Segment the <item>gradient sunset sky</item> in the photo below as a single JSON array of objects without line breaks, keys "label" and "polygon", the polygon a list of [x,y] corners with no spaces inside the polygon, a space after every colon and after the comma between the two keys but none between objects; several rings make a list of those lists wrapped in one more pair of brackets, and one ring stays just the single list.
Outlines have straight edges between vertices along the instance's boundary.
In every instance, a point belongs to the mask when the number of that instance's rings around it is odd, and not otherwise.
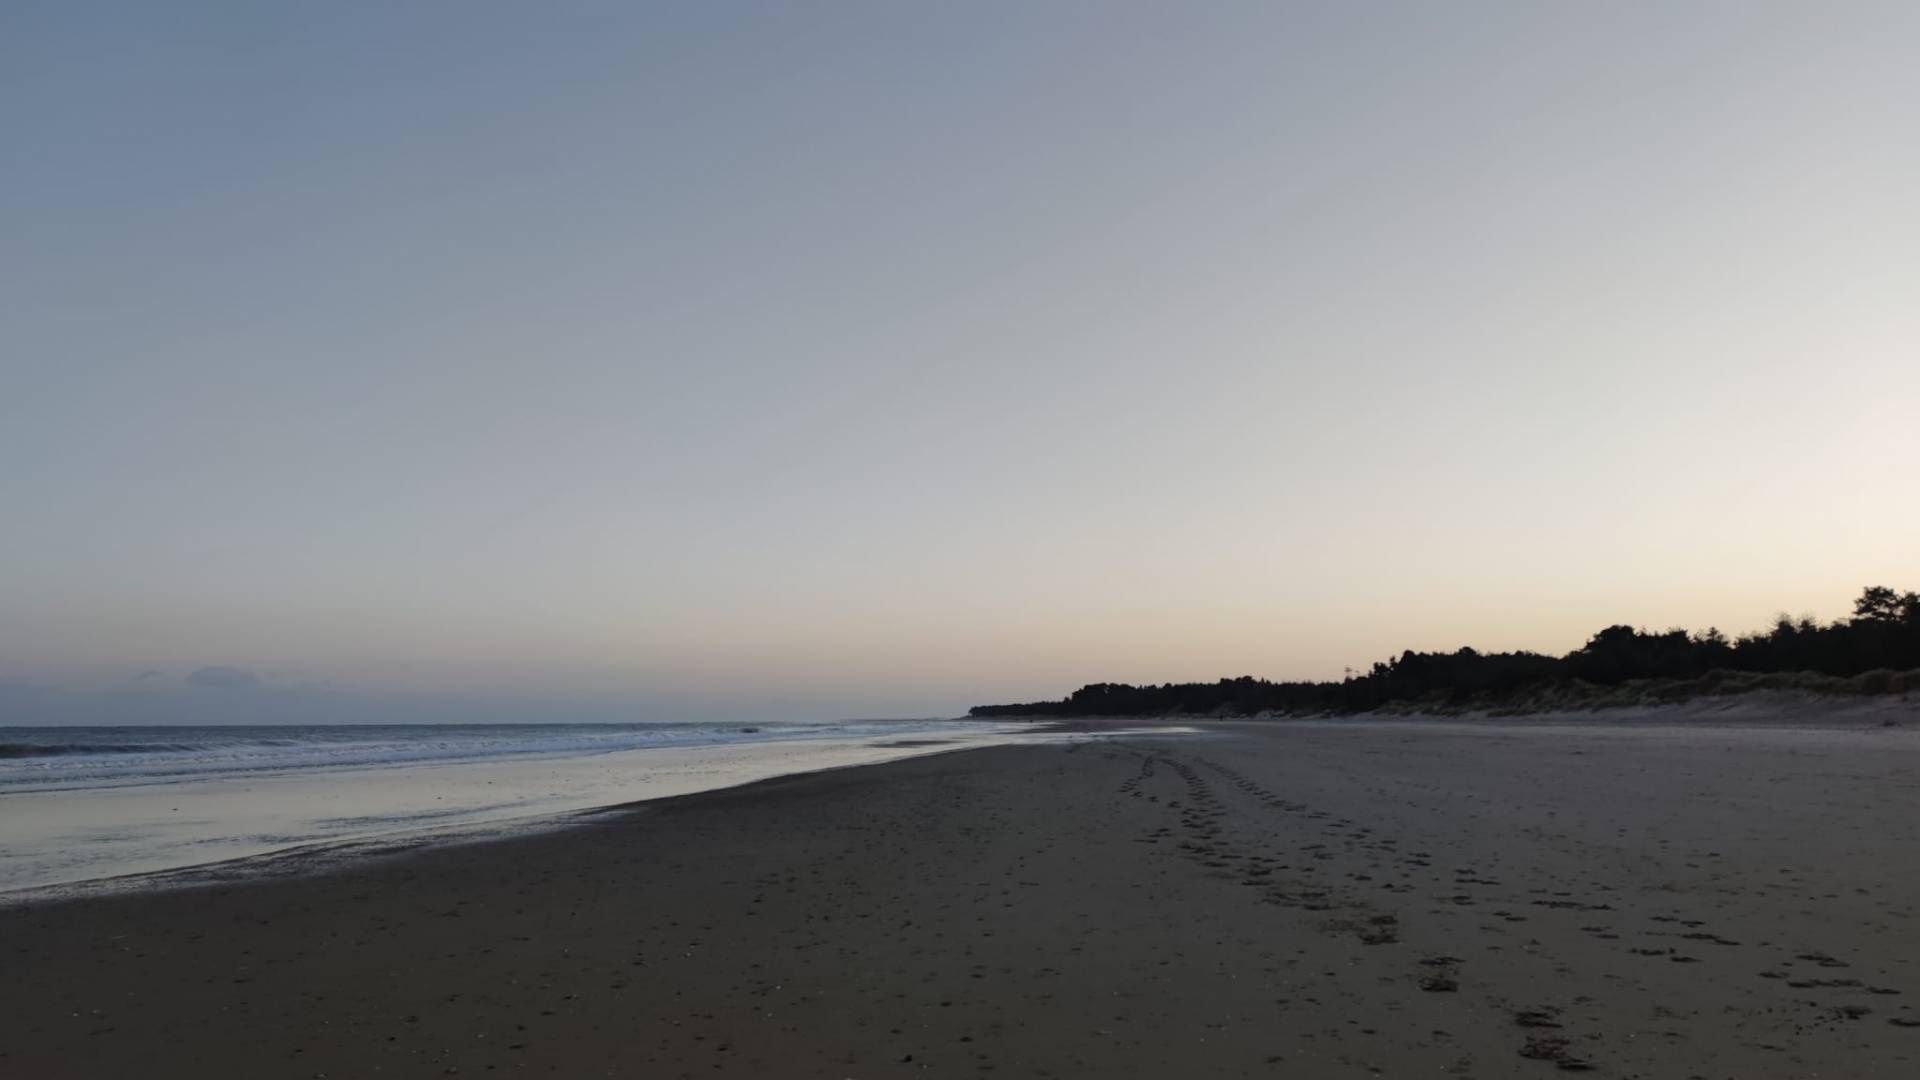
[{"label": "gradient sunset sky", "polygon": [[1752,630],[1780,610],[1834,618],[1866,583],[1920,588],[1920,5],[1825,3],[1029,3],[8,4],[0,30],[0,723],[287,720],[796,718],[954,713],[973,703],[1058,696],[1087,681],[1336,676],[1407,648],[1569,649],[1609,622]]}]

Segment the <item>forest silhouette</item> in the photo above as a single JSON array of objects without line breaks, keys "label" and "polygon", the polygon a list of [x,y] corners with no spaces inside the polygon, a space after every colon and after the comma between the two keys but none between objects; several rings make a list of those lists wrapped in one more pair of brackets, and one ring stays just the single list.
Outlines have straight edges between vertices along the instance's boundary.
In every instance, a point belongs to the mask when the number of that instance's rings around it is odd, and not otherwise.
[{"label": "forest silhouette", "polygon": [[1468,647],[1450,653],[1409,651],[1341,681],[1272,681],[1245,676],[1204,683],[1141,685],[1098,683],[1082,687],[1063,700],[973,707],[971,716],[1075,716],[1254,715],[1264,713],[1355,713],[1375,710],[1454,712],[1480,709],[1509,712],[1654,703],[1766,689],[1802,690],[1839,694],[1884,694],[1920,690],[1920,593],[1877,586],[1866,588],[1855,602],[1852,617],[1822,624],[1810,617],[1778,616],[1771,628],[1730,639],[1718,629],[1649,631],[1617,624],[1598,631],[1581,647],[1559,657],[1531,652],[1483,653]]}]

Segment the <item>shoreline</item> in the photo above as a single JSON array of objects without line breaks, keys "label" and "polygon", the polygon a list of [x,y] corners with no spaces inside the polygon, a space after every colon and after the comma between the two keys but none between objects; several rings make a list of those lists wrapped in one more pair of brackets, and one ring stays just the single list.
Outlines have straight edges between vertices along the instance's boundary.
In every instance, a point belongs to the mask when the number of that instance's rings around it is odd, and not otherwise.
[{"label": "shoreline", "polygon": [[[662,793],[501,817],[481,817],[453,824],[415,825],[283,846],[198,862],[0,889],[0,910],[86,899],[327,874],[364,862],[399,858],[428,849],[494,842],[568,829],[605,814],[640,810],[655,804],[746,787],[793,776],[803,776],[1001,746],[1046,744],[1069,732],[1057,725],[1037,724],[1012,732],[1011,725],[996,721],[997,730],[972,736],[898,739],[809,740],[805,749],[829,752],[859,749],[888,752],[800,766],[787,762],[728,778],[662,785]],[[686,754],[745,749],[734,747],[681,747],[610,752],[599,756]],[[1115,724],[1095,734],[1112,735],[1143,731],[1140,724]],[[446,768],[468,763],[433,763],[419,766],[389,766],[384,768]],[[1178,729],[1154,728],[1145,730],[1168,732]]]},{"label": "shoreline", "polygon": [[[1045,744],[1063,736],[1115,737],[1305,729],[1403,728],[1409,730],[1582,730],[1682,734],[1707,731],[1871,733],[1920,726],[1920,701],[1881,699],[1836,702],[1826,698],[1772,693],[1634,708],[1553,711],[1525,714],[1381,712],[1240,717],[1142,716],[997,718],[981,722],[999,729],[976,738],[808,740],[797,745],[830,751],[845,746],[906,752],[862,760],[778,768],[738,778],[670,788],[665,793],[442,824],[422,824],[275,847],[196,862],[0,889],[0,910],[69,900],[331,873],[363,860],[393,859],[430,848],[486,843],[566,829],[600,815],[782,779],[996,746]],[[744,749],[738,746],[694,746],[614,751],[587,757],[690,754]],[[371,767],[371,771],[459,768],[469,761]],[[0,804],[23,793],[0,795]]]},{"label": "shoreline", "polygon": [[388,763],[200,776],[71,788],[18,788],[0,793],[0,906],[30,901],[47,892],[123,891],[252,868],[275,873],[264,860],[280,855],[339,862],[368,847],[378,850],[400,843],[460,842],[466,836],[562,825],[567,816],[585,810],[747,783],[773,776],[910,757],[958,746],[1032,740],[1038,733],[1003,723],[961,723],[954,729],[907,738],[873,734],[455,760]]}]

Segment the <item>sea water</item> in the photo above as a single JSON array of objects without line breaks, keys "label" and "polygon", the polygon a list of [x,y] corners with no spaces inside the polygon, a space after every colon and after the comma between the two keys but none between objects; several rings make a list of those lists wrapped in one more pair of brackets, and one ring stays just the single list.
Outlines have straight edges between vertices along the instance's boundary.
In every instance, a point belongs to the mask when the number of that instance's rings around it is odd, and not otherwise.
[{"label": "sea water", "polygon": [[345,848],[368,838],[443,833],[745,783],[766,777],[1029,738],[1019,724],[920,720],[822,723],[137,727],[0,728],[0,893],[191,867],[292,849]]}]

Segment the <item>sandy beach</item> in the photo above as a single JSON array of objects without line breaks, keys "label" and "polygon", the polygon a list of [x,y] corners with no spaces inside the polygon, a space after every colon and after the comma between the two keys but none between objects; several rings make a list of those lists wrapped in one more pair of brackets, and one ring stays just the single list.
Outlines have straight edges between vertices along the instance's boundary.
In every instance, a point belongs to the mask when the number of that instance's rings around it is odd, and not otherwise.
[{"label": "sandy beach", "polygon": [[1541,1076],[1582,1068],[1617,1077],[1892,1077],[1920,1069],[1919,861],[1920,733],[1905,729],[1349,721],[1206,723],[1200,732],[981,749],[785,778],[602,812],[582,826],[523,837],[414,850],[332,869],[0,909],[0,1075],[27,1077],[324,1077],[486,1075],[681,1077]]}]

